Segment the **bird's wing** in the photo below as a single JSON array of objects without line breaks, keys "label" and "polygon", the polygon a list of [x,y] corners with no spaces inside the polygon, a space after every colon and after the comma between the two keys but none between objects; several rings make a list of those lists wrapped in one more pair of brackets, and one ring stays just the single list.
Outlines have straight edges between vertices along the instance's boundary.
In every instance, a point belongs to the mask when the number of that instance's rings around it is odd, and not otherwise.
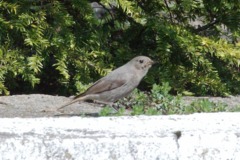
[{"label": "bird's wing", "polygon": [[127,81],[121,78],[122,79],[107,79],[103,78],[101,79],[96,82],[83,93],[75,97],[74,99],[76,99],[85,95],[91,94],[95,94],[103,92],[112,90],[121,86],[125,84],[126,82]]}]

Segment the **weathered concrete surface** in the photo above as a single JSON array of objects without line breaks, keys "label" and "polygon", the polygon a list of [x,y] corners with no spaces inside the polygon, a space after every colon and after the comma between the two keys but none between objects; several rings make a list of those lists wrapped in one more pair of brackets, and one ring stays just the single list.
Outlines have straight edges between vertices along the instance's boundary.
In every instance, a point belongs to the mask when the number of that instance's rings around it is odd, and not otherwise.
[{"label": "weathered concrete surface", "polygon": [[[4,96],[0,96],[0,118],[12,118],[16,117],[27,118],[52,117],[61,116],[59,117],[67,116],[67,117],[84,115],[91,116],[97,116],[103,107],[102,105],[91,103],[85,103],[83,102],[79,103],[75,103],[65,108],[60,113],[55,110],[67,102],[71,101],[71,98],[61,96],[57,96],[38,94],[31,94],[29,95],[20,95]],[[222,102],[227,104],[230,110],[237,107],[240,108],[240,95],[232,97],[234,96],[225,98],[219,97],[183,97],[183,104],[189,105],[193,101],[201,99],[207,99],[216,103]],[[131,110],[126,110],[125,115],[130,115]]]},{"label": "weathered concrete surface", "polygon": [[70,159],[79,160],[83,159],[90,160],[109,160],[113,159],[132,160],[153,160],[157,159],[162,160],[191,160],[198,159],[207,160],[211,159],[222,160],[237,160],[240,156],[240,113],[211,113],[204,114],[161,116],[118,117],[83,118],[79,117],[57,118],[0,118],[0,159],[8,159],[12,160],[19,159],[30,159],[39,160],[50,159],[59,160]]},{"label": "weathered concrete surface", "polygon": [[78,115],[79,116],[85,114],[94,114],[92,115],[99,113],[102,108],[99,104],[87,103],[75,103],[65,108],[64,109],[61,113],[57,112],[57,108],[70,101],[71,101],[71,98],[69,98],[61,96],[56,96],[37,94],[32,94],[30,95],[22,95],[4,96],[0,96],[0,118],[12,118],[16,117],[27,118],[46,117],[63,116],[74,116]]}]

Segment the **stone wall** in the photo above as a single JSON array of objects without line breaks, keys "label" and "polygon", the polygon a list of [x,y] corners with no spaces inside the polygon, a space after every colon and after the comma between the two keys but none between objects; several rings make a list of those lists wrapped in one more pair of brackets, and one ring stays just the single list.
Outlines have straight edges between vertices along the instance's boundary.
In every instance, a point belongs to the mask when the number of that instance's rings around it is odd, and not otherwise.
[{"label": "stone wall", "polygon": [[157,159],[162,160],[188,160],[200,159],[205,160],[214,159],[221,160],[237,160],[240,156],[240,113],[205,113],[203,114],[182,115],[160,116],[107,117],[93,118],[70,117],[52,118],[0,118],[0,159],[7,159],[11,160],[26,159],[42,160],[46,159],[63,160],[67,159],[82,160],[142,160],[153,160]]}]

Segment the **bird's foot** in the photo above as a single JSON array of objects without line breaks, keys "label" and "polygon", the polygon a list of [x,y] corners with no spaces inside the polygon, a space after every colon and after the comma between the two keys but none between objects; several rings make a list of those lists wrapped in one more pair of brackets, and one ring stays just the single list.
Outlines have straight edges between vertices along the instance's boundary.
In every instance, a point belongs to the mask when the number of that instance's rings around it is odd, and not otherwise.
[{"label": "bird's foot", "polygon": [[107,105],[114,109],[114,111],[118,112],[118,109],[115,107],[113,102],[107,102],[95,100],[94,103],[102,104]]}]

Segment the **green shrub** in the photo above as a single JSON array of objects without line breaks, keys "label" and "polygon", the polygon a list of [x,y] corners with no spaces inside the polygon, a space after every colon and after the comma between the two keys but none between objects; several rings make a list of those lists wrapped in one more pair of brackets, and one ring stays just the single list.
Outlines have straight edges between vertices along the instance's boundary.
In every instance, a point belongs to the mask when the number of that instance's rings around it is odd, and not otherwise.
[{"label": "green shrub", "polygon": [[184,108],[184,113],[190,114],[191,113],[209,112],[222,112],[227,111],[227,105],[222,103],[216,103],[212,102],[207,99],[201,99],[199,100],[193,101],[192,103]]},{"label": "green shrub", "polygon": [[185,102],[180,95],[176,96],[171,95],[170,92],[171,88],[167,82],[166,83],[162,83],[162,85],[158,85],[154,84],[152,88],[151,93],[143,92],[136,89],[131,95],[123,100],[121,100],[117,103],[119,106],[119,111],[114,114],[113,109],[108,106],[102,109],[100,116],[115,115],[125,115],[125,108],[130,109],[130,115],[159,115],[182,114],[188,114],[206,112],[211,112],[238,111],[239,106],[231,109],[226,104],[218,102],[218,103],[213,102],[206,98],[198,99],[193,101],[189,104],[185,104]]},{"label": "green shrub", "polygon": [[[105,75],[113,69],[123,64],[136,55],[148,55],[158,62],[150,71],[144,81],[142,89],[149,91],[152,84],[157,83],[168,82],[173,94],[182,94],[189,93],[193,95],[219,95],[238,94],[240,90],[240,51],[239,36],[240,18],[239,13],[240,7],[238,3],[227,1],[194,1],[190,0],[172,1],[170,5],[168,1],[139,1],[117,0],[113,13],[100,20],[96,19],[87,0],[62,1],[58,0],[44,1],[37,0],[7,1],[1,0],[0,6],[0,94],[29,93],[38,92],[42,93],[67,95],[81,92],[85,84],[91,83]],[[190,22],[200,19],[204,22],[198,27],[194,27]],[[111,0],[101,0],[100,2],[107,7]],[[168,113],[173,112],[161,106]],[[223,35],[227,38],[222,39]],[[228,29],[224,30],[222,26]]]}]

